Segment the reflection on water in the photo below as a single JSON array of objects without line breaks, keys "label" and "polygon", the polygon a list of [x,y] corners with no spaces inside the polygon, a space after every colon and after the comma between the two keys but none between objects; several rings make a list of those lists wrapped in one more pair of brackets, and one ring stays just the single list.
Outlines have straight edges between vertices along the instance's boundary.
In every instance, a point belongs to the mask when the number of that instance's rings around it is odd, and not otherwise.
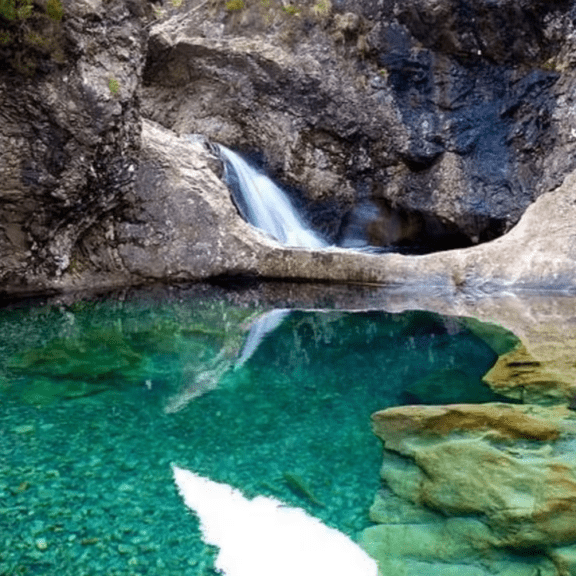
[{"label": "reflection on water", "polygon": [[0,444],[0,574],[212,574],[214,550],[201,542],[197,519],[185,512],[172,484],[170,462],[209,478],[241,488],[248,498],[260,494],[297,506],[352,537],[369,524],[367,512],[379,484],[380,446],[368,427],[370,413],[388,406],[407,403],[481,402],[495,399],[480,379],[501,353],[517,343],[511,334],[465,319],[449,318],[418,311],[404,313],[278,310],[233,304],[230,300],[181,296],[172,300],[135,297],[129,300],[82,301],[66,306],[21,305],[0,310],[0,386],[3,391]]},{"label": "reflection on water", "polygon": [[377,563],[354,542],[340,531],[326,526],[300,508],[288,507],[278,499],[261,496],[248,500],[240,491],[173,466],[175,480],[180,494],[188,507],[199,515],[204,540],[220,548],[214,566],[228,576],[268,576],[272,573],[276,576],[316,576],[323,573],[332,576],[377,576]]}]

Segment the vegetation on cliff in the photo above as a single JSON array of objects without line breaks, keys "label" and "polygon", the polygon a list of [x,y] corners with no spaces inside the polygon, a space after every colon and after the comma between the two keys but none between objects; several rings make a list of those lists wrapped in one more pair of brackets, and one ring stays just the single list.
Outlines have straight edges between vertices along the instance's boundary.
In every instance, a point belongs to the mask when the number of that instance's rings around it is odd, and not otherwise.
[{"label": "vegetation on cliff", "polygon": [[31,75],[36,71],[47,67],[47,63],[62,63],[65,58],[65,47],[61,27],[64,11],[60,0],[0,0],[0,60],[10,68],[20,73]]}]

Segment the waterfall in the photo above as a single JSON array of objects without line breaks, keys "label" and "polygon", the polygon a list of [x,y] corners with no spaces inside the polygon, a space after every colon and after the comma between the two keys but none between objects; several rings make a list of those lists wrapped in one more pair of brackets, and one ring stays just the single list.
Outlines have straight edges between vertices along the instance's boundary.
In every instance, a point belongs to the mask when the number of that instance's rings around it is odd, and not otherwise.
[{"label": "waterfall", "polygon": [[327,247],[328,243],[315,232],[307,226],[284,191],[263,174],[248,164],[242,157],[221,145],[217,145],[225,165],[225,174],[226,182],[235,192],[234,198],[239,210],[244,218],[252,225],[265,231],[281,243],[287,246],[317,249]]}]

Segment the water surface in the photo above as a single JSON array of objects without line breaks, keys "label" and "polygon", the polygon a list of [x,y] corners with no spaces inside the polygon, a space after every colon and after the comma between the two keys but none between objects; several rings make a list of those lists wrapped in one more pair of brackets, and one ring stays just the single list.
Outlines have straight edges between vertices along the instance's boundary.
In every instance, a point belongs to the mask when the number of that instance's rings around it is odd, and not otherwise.
[{"label": "water surface", "polygon": [[109,297],[61,304],[21,303],[0,309],[0,381],[2,406],[0,420],[0,574],[85,575],[197,575],[212,574],[213,551],[202,543],[196,518],[186,510],[173,487],[170,462],[242,489],[248,495],[267,494],[301,508],[353,537],[369,524],[368,509],[379,486],[381,446],[370,430],[370,413],[389,406],[411,403],[484,402],[496,399],[480,380],[501,353],[517,343],[512,334],[483,328],[475,321],[416,311],[394,314],[378,311],[302,310],[274,309],[209,293],[177,291],[170,298],[137,292],[129,298]]}]

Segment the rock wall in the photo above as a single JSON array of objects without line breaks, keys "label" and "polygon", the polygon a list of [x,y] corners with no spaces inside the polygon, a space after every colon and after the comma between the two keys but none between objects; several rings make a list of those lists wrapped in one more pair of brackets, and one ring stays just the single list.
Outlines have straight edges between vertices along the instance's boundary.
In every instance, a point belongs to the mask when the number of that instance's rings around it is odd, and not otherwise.
[{"label": "rock wall", "polygon": [[572,110],[574,37],[569,2],[384,1],[297,2],[293,12],[274,0],[265,3],[247,2],[242,10],[226,10],[222,3],[199,3],[193,13],[174,16],[152,27],[142,95],[145,115],[180,133],[198,132],[229,146],[262,152],[271,171],[285,182],[305,189],[312,218],[332,236],[351,219],[364,218],[372,243],[385,244],[427,236],[439,245],[438,234],[451,234],[452,247],[493,239],[512,227],[529,204],[542,193],[556,187],[573,167],[575,120]]},{"label": "rock wall", "polygon": [[[202,279],[221,275],[430,286],[474,293],[503,289],[574,289],[574,179],[561,180],[574,168],[576,116],[572,114],[573,51],[571,4],[564,2],[481,3],[324,1],[284,5],[277,2],[248,2],[236,11],[215,0],[189,0],[179,6],[151,7],[147,2],[65,1],[61,30],[64,58],[44,61],[32,77],[7,67],[0,74],[0,136],[3,152],[0,162],[0,291],[8,293]],[[442,244],[434,234],[451,232],[455,242],[473,243],[492,238],[523,219],[503,238],[468,249],[411,257],[389,254],[379,256],[335,250],[320,252],[284,249],[240,220],[220,179],[222,166],[198,137],[194,143],[179,135],[192,132],[241,149],[257,151],[272,172],[301,191],[296,194],[319,228],[335,239],[347,225],[363,224],[375,242],[385,244],[424,234]]]},{"label": "rock wall", "polygon": [[76,1],[64,2],[64,18],[60,26],[64,51],[57,60],[42,61],[35,73],[27,74],[8,66],[14,56],[9,53],[2,53],[6,65],[0,75],[0,147],[2,151],[0,158],[0,285],[27,290],[42,289],[75,265],[74,253],[85,235],[106,215],[116,213],[124,203],[126,194],[133,187],[140,148],[140,112],[136,93],[144,60],[143,11],[137,2],[110,2],[105,5],[99,0]]}]

